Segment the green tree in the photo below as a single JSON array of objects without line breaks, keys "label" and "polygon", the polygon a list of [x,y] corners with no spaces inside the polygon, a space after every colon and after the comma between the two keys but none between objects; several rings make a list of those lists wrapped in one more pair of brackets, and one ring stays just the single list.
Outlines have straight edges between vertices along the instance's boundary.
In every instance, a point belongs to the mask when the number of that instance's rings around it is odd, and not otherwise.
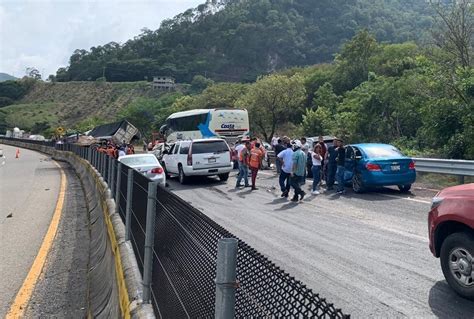
[{"label": "green tree", "polygon": [[278,128],[285,123],[289,121],[301,120],[305,95],[302,76],[296,75],[289,77],[275,74],[259,78],[249,89],[247,93],[242,98],[237,101],[237,106],[248,109],[251,122],[251,129],[263,135],[265,140],[270,141]]},{"label": "green tree", "polygon": [[237,100],[247,92],[248,85],[237,83],[218,83],[210,86],[205,89],[200,95],[196,96],[195,103],[195,108],[201,108],[205,109],[216,108],[235,108],[235,104]]},{"label": "green tree", "polygon": [[335,59],[336,67],[334,74],[333,84],[336,92],[339,94],[353,89],[368,79],[369,71],[369,61],[377,52],[379,47],[375,39],[366,29],[358,33],[347,43],[343,47],[341,53],[337,54]]},{"label": "green tree", "polygon": [[436,13],[436,26],[433,30],[432,33],[437,45],[451,55],[457,63],[463,67],[468,67],[472,65],[471,57],[473,49],[474,33],[474,12],[472,0],[429,0]]},{"label": "green tree", "polygon": [[193,77],[191,84],[191,91],[194,93],[199,93],[203,91],[205,89],[210,86],[214,83],[214,81],[201,75],[197,75]]},{"label": "green tree", "polygon": [[150,135],[152,130],[157,128],[162,120],[171,114],[173,110],[172,106],[176,100],[183,96],[179,93],[169,93],[161,96],[157,99],[149,98],[138,98],[129,103],[128,105],[119,111],[117,119],[125,119],[134,125],[145,135]]},{"label": "green tree", "polygon": [[334,126],[334,117],[328,109],[324,107],[320,107],[316,110],[306,109],[305,113],[303,117],[301,125],[303,132],[306,136],[317,136],[327,134],[332,134]]}]

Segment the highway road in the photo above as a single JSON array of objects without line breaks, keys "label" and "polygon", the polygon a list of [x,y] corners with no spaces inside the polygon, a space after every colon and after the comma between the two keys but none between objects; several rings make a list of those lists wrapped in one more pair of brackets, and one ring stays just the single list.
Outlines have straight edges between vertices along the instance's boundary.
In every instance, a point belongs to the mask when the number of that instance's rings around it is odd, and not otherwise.
[{"label": "highway road", "polygon": [[[427,228],[427,216],[433,191],[416,189],[410,194],[400,194],[397,190],[388,188],[365,194],[355,194],[350,191],[342,197],[330,192],[315,196],[307,196],[301,203],[293,203],[281,198],[275,173],[271,171],[262,171],[257,182],[259,190],[251,192],[248,188],[234,189],[235,178],[231,177],[227,183],[223,183],[214,178],[196,179],[189,185],[181,185],[174,179],[169,181],[171,190],[206,214],[218,223],[268,257],[277,264],[354,318],[474,318],[474,303],[460,298],[452,292],[443,277],[438,260],[433,257],[428,249]],[[310,188],[310,181],[304,188]]]},{"label": "highway road", "polygon": [[[0,319],[5,316],[39,252],[42,243],[55,211],[61,182],[61,170],[50,158],[37,152],[21,149],[19,159],[14,158],[17,148],[0,144],[6,156],[6,163],[0,167],[0,314]],[[88,243],[87,215],[81,186],[77,177],[70,168],[62,163],[67,182],[63,212],[55,238],[39,280],[35,284],[27,311],[25,317],[85,317],[87,277]]]}]

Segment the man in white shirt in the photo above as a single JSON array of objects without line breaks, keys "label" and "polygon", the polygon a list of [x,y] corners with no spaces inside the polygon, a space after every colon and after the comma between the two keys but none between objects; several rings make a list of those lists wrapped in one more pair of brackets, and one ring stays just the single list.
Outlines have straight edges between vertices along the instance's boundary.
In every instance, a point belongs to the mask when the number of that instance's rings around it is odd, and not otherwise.
[{"label": "man in white shirt", "polygon": [[121,147],[118,152],[118,157],[125,156],[126,154],[126,153],[123,147]]},{"label": "man in white shirt", "polygon": [[[308,154],[310,147],[310,146],[307,142],[306,138],[304,137],[303,137],[300,139],[301,143],[301,149],[304,153],[307,159],[308,156]],[[303,178],[301,182],[301,185],[304,185],[306,181],[307,173],[306,169],[305,169]]]},{"label": "man in white shirt", "polygon": [[240,156],[242,151],[245,147],[245,141],[238,142],[238,145],[234,148],[237,153],[237,158],[240,159]]},{"label": "man in white shirt", "polygon": [[292,172],[293,166],[293,152],[291,144],[287,143],[286,146],[287,148],[279,153],[276,160],[281,161],[281,170],[279,178],[279,182],[280,188],[282,192],[281,197],[287,197],[290,189],[290,176]]},{"label": "man in white shirt", "polygon": [[278,138],[279,140],[278,136],[274,135],[271,141],[271,143],[272,149],[275,150],[275,148],[278,143]]}]

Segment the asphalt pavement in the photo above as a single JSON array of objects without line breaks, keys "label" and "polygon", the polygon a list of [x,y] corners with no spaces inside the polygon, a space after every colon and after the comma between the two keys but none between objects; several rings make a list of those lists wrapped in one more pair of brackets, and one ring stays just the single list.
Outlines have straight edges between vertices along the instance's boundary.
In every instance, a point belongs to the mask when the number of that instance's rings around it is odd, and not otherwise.
[{"label": "asphalt pavement", "polygon": [[169,181],[171,190],[203,212],[218,223],[265,255],[292,275],[355,318],[474,318],[474,303],[458,297],[449,287],[444,279],[438,260],[432,256],[428,248],[427,225],[427,214],[430,208],[430,199],[436,192],[424,189],[414,189],[410,194],[402,194],[394,188],[385,188],[362,194],[355,194],[349,188],[346,195],[340,196],[328,191],[314,197],[309,194],[310,181],[303,187],[308,194],[302,202],[297,203],[281,198],[276,175],[273,171],[260,171],[257,183],[258,190],[252,191],[248,188],[235,189],[235,172],[226,183],[214,178],[194,178],[189,185],[180,185],[175,178]]},{"label": "asphalt pavement", "polygon": [[[21,148],[19,158],[15,158],[17,148],[0,144],[6,157],[5,164],[0,167],[0,318],[4,317],[28,273],[41,245],[52,218],[57,202],[60,184],[60,169],[48,156]],[[68,181],[65,203],[57,234],[45,266],[30,300],[30,305],[26,312],[25,317],[85,317],[87,279],[86,275],[88,250],[87,212],[84,206],[84,199],[78,178],[68,167],[63,164]]]}]

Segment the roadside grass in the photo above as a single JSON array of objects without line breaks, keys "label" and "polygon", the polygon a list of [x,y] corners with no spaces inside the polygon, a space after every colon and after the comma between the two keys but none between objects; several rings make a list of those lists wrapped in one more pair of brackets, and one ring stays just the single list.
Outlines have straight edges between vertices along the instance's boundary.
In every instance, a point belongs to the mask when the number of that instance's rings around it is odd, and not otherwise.
[{"label": "roadside grass", "polygon": [[[424,187],[434,189],[438,189],[440,190],[444,188],[452,186],[459,185],[459,176],[453,175],[437,174],[433,173],[417,172],[417,178],[416,182]],[[474,177],[465,176],[464,183],[474,183]]]},{"label": "roadside grass", "polygon": [[6,113],[6,122],[9,127],[18,127],[25,130],[29,130],[37,123],[46,122],[51,127],[57,127],[59,124],[59,115],[61,108],[61,103],[29,103],[27,104],[16,104],[5,107],[3,109]]}]

